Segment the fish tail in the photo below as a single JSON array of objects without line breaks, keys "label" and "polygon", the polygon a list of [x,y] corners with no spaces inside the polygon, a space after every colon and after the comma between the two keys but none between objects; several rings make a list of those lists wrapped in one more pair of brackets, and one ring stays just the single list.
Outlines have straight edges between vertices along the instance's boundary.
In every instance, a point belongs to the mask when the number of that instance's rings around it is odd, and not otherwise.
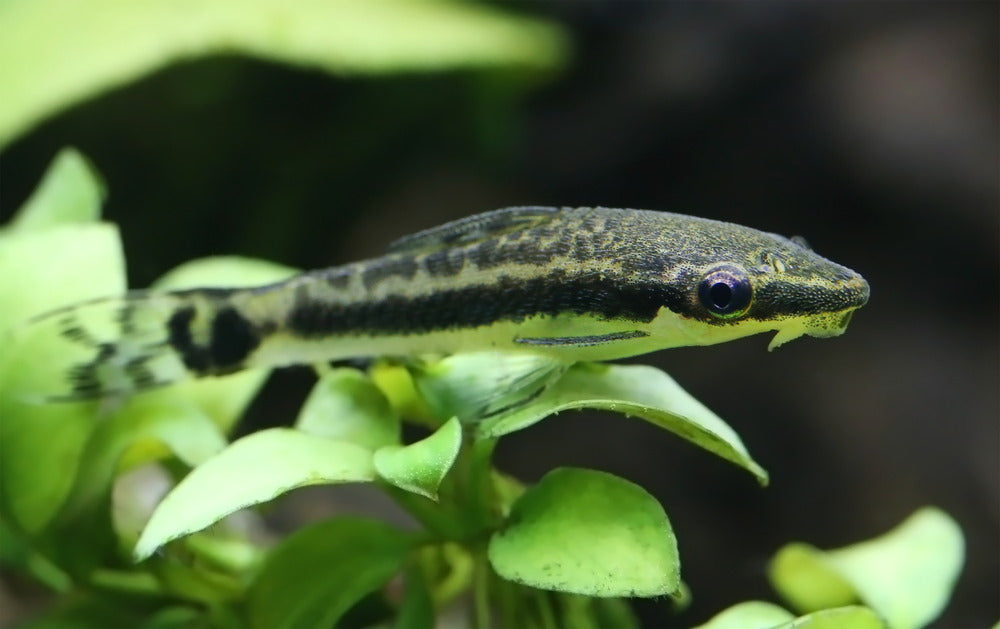
[{"label": "fish tail", "polygon": [[121,297],[94,300],[46,313],[32,320],[15,334],[14,342],[21,347],[44,352],[59,375],[51,375],[42,397],[47,401],[71,401],[123,396],[197,377],[232,373],[246,368],[249,356],[261,341],[258,331],[239,310],[232,298],[237,291],[225,289],[198,289],[163,293],[136,291]]}]

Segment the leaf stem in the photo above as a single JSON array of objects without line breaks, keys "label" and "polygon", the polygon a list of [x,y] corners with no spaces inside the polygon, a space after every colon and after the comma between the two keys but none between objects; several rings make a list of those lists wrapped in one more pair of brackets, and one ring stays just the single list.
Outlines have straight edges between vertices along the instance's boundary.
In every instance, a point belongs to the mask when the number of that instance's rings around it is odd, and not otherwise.
[{"label": "leaf stem", "polygon": [[491,623],[491,618],[489,602],[490,571],[485,548],[475,549],[475,572],[473,582],[473,629],[490,629]]}]

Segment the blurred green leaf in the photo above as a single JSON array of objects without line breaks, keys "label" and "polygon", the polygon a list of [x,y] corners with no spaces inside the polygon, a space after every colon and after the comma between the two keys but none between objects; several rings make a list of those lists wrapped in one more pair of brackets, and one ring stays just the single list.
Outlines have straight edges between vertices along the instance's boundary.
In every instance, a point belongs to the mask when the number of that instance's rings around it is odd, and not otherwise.
[{"label": "blurred green leaf", "polygon": [[145,0],[137,2],[110,0],[7,0],[0,4],[0,81],[5,87],[0,107],[0,147],[54,112],[179,60],[208,54],[237,53],[345,74],[440,70],[449,68],[506,65],[550,68],[561,62],[566,46],[562,32],[549,23],[515,16],[479,3],[420,0],[381,0],[372,3],[347,0]]},{"label": "blurred green leaf", "polygon": [[94,426],[98,405],[94,403],[46,403],[44,392],[65,389],[64,373],[57,368],[72,363],[72,345],[43,325],[39,330],[21,325],[28,317],[69,303],[124,292],[124,263],[117,229],[105,223],[56,226],[45,230],[4,233],[0,240],[0,416],[0,504],[13,521],[27,531],[36,531],[49,521],[70,490],[84,445]]},{"label": "blurred green leaf", "polygon": [[924,508],[915,513],[897,527],[880,537],[836,550],[824,552],[802,543],[789,544],[780,550],[772,561],[770,572],[771,583],[795,608],[806,611],[848,603],[860,599],[879,613],[893,629],[908,629],[925,626],[939,615],[948,601],[964,560],[964,539],[958,526],[946,513],[934,508]]},{"label": "blurred green leaf", "polygon": [[761,601],[747,601],[730,607],[714,616],[707,622],[694,629],[770,629],[783,624],[795,618],[792,613],[772,603]]},{"label": "blurred green leaf", "polygon": [[105,191],[97,173],[82,155],[72,147],[60,151],[48,168],[40,184],[5,228],[13,230],[32,230],[70,223],[81,223],[96,222],[100,217],[102,203],[105,197]]},{"label": "blurred green leaf", "polygon": [[669,376],[656,368],[640,365],[609,365],[587,363],[575,365],[560,379],[528,403],[490,418],[479,425],[479,437],[497,437],[522,429],[563,410],[585,408],[601,409],[639,417],[668,430],[749,471],[764,485],[767,481],[767,473],[749,455],[738,435],[724,421],[684,390]]},{"label": "blurred green leaf", "polygon": [[633,483],[606,473],[583,469],[559,468],[545,475],[537,485],[528,489],[515,504],[505,526],[491,537],[488,550],[489,559],[497,574],[508,580],[538,588],[603,597],[646,597],[668,595],[678,591],[680,566],[675,537],[663,508],[648,492]]},{"label": "blurred green leaf", "polygon": [[130,400],[124,408],[97,426],[87,445],[74,489],[64,512],[69,514],[92,505],[100,497],[106,496],[110,492],[112,479],[120,471],[124,456],[128,453],[128,464],[132,466],[159,459],[165,450],[171,452],[187,465],[195,467],[226,447],[226,440],[213,422],[195,405],[182,397],[160,396],[139,396]]},{"label": "blurred green leaf", "polygon": [[[173,557],[166,555],[152,560],[145,567],[154,573],[160,587],[174,597],[184,600],[206,604],[210,607],[221,608],[219,604],[239,600],[245,593],[246,583],[244,578],[214,569],[205,563],[189,561],[179,561]],[[235,626],[231,624],[223,626]]]},{"label": "blurred green leaf", "polygon": [[14,530],[0,516],[0,566],[7,570],[30,576],[53,591],[58,592],[66,592],[72,587],[72,579],[51,561],[33,548],[31,543],[18,532]]},{"label": "blurred green leaf", "polygon": [[152,284],[151,290],[177,290],[204,287],[251,287],[264,285],[283,280],[300,272],[295,268],[260,259],[237,256],[214,256],[188,261],[169,271]]},{"label": "blurred green leaf", "polygon": [[430,436],[418,442],[405,446],[391,445],[380,448],[374,454],[375,469],[381,478],[396,486],[431,499],[436,500],[439,485],[454,463],[462,442],[462,427],[457,418],[452,418]]},{"label": "blurred green leaf", "polygon": [[158,506],[136,545],[134,555],[139,560],[146,558],[160,546],[176,538],[202,529],[230,514],[243,508],[270,500],[294,488],[316,484],[370,481],[375,477],[371,451],[350,443],[335,441],[285,428],[275,428],[252,434],[239,440],[195,469],[172,490]]},{"label": "blurred green leaf", "polygon": [[277,629],[305,627],[332,627],[347,610],[364,596],[382,586],[399,571],[415,541],[414,537],[378,521],[353,517],[341,517],[312,525],[293,534],[273,549],[251,587],[248,598],[250,626],[262,629]]},{"label": "blurred green leaf", "polygon": [[[112,627],[147,627],[143,624],[143,615],[120,598],[116,600],[103,597],[89,596],[66,597],[46,609],[39,615],[16,625],[16,629],[106,629]],[[176,627],[170,629],[181,629]]]},{"label": "blurred green leaf", "polygon": [[866,607],[858,606],[846,606],[836,608],[817,611],[776,626],[775,629],[886,629],[886,625],[880,617],[872,610]]},{"label": "blurred green leaf", "polygon": [[400,419],[390,406],[387,399],[365,374],[355,369],[341,368],[324,373],[311,391],[296,420],[296,427],[303,432],[355,444],[373,450],[400,442]]},{"label": "blurred green leaf", "polygon": [[782,547],[773,559],[770,570],[771,579],[774,586],[795,609],[802,611],[810,611],[844,605],[858,601],[859,597],[851,583],[835,571],[824,566],[821,558],[823,552],[810,545],[801,543],[792,543]]},{"label": "blurred green leaf", "polygon": [[197,629],[208,625],[207,619],[204,618],[204,612],[192,607],[186,607],[174,606],[161,609],[149,616],[138,629]]},{"label": "blurred green leaf", "polygon": [[885,629],[885,625],[875,612],[866,607],[856,606],[848,606],[822,610],[797,618],[790,612],[774,604],[761,601],[747,601],[733,606],[719,613],[703,625],[699,625],[696,629]]}]

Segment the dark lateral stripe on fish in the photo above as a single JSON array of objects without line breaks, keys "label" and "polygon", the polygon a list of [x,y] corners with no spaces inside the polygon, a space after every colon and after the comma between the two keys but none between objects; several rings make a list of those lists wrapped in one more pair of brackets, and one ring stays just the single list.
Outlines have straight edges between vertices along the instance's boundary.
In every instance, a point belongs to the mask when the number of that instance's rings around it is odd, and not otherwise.
[{"label": "dark lateral stripe on fish", "polygon": [[501,275],[494,283],[439,291],[422,295],[396,295],[369,302],[334,303],[312,299],[300,294],[286,321],[289,331],[303,338],[315,338],[338,334],[407,334],[458,328],[472,328],[504,321],[521,321],[535,315],[575,314],[642,322],[651,322],[661,307],[665,306],[677,312],[684,298],[678,290],[662,283],[626,283],[593,277],[570,279],[558,273],[525,281]]}]

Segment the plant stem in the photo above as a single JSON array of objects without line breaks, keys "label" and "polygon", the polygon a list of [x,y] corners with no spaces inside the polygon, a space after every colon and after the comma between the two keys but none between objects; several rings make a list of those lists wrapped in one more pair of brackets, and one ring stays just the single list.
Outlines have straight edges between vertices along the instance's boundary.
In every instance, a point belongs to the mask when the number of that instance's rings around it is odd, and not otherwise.
[{"label": "plant stem", "polygon": [[492,454],[496,444],[496,439],[473,439],[471,443],[471,464],[467,470],[467,487],[470,511],[476,515],[476,525],[481,531],[491,528],[496,515],[495,508],[494,489],[492,481]]},{"label": "plant stem", "polygon": [[475,572],[473,580],[473,629],[489,629],[491,625],[491,613],[489,603],[490,568],[489,567],[485,548],[475,549]]}]

